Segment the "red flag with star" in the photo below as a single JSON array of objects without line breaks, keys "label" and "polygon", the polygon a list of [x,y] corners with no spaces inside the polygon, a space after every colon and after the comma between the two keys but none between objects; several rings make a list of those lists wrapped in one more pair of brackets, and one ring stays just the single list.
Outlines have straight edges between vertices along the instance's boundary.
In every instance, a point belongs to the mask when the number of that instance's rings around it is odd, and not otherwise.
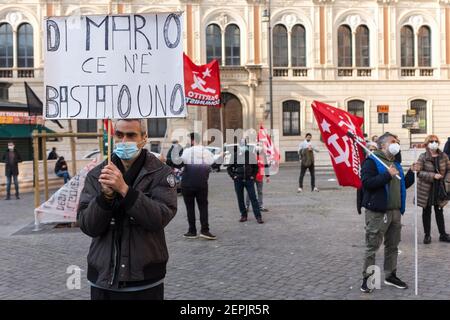
[{"label": "red flag with star", "polygon": [[[364,141],[363,134],[361,127],[363,123],[364,119],[351,114],[345,111],[317,101],[314,101],[311,105],[324,142],[327,146],[338,182],[342,186],[351,186],[356,188],[360,188],[362,184],[360,174],[362,161],[364,158],[363,150],[351,136],[357,137],[358,141]],[[351,135],[347,135],[350,131]]]},{"label": "red flag with star", "polygon": [[220,107],[220,80],[219,65],[217,60],[214,60],[207,64],[203,65],[195,65],[185,53],[184,55],[184,71],[185,93],[185,100],[187,105]]}]

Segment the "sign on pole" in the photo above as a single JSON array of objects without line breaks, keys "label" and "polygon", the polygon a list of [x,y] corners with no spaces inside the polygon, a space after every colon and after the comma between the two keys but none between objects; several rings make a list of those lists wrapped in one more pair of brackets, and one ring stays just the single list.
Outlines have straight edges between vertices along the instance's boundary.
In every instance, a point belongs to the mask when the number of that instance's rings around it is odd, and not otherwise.
[{"label": "sign on pole", "polygon": [[389,105],[377,105],[377,113],[389,113]]},{"label": "sign on pole", "polygon": [[181,13],[172,13],[113,15],[93,15],[73,17],[49,17],[44,20],[44,56],[45,60],[44,75],[45,97],[44,118],[49,119],[89,119],[156,118],[185,117],[186,111],[184,92],[183,61],[183,17]]}]

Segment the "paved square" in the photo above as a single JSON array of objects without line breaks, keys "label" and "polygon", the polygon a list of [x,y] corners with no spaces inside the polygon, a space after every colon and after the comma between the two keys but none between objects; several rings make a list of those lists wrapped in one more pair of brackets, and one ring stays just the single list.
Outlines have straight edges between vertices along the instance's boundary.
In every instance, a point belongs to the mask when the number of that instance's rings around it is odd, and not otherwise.
[{"label": "paved square", "polygon": [[[165,290],[165,299],[414,299],[414,213],[412,203],[413,189],[409,189],[407,211],[404,216],[398,275],[410,285],[410,289],[404,291],[382,285],[382,289],[368,295],[359,292],[364,245],[364,217],[357,214],[355,204],[356,189],[339,187],[335,182],[327,180],[334,177],[329,174],[318,175],[317,184],[321,191],[317,193],[309,192],[309,174],[305,179],[305,192],[297,195],[298,168],[284,167],[264,188],[265,206],[271,211],[263,215],[266,224],[258,225],[250,211],[247,223],[238,223],[239,214],[232,182],[225,172],[210,174],[209,209],[211,232],[217,235],[218,241],[184,239],[181,235],[187,231],[187,224],[185,207],[181,195],[178,200],[178,213],[166,229],[170,257]],[[91,240],[77,229],[52,229],[36,233],[24,232],[13,235],[33,221],[33,194],[24,194],[21,200],[0,201],[0,299],[89,299],[89,288],[86,278],[86,257]],[[438,236],[434,220],[432,228],[433,243],[427,246],[422,244],[423,234],[420,213],[419,220],[419,299],[447,299],[450,295],[450,244],[437,242]],[[66,271],[70,265],[80,266],[82,270],[81,290],[67,290],[66,281],[69,276]],[[377,262],[382,266],[383,251],[379,251]]]}]

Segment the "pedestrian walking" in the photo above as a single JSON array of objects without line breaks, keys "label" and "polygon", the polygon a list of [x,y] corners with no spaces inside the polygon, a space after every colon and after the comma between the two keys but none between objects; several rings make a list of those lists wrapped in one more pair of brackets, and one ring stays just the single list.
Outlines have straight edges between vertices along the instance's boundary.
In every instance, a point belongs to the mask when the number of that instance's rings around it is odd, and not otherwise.
[{"label": "pedestrian walking", "polygon": [[301,165],[299,180],[299,187],[297,192],[303,192],[303,182],[306,170],[309,170],[311,178],[311,191],[319,191],[315,184],[315,177],[314,156],[314,152],[318,152],[319,150],[313,146],[312,141],[311,143],[312,135],[309,133],[307,133],[303,142],[299,146],[299,154]]}]

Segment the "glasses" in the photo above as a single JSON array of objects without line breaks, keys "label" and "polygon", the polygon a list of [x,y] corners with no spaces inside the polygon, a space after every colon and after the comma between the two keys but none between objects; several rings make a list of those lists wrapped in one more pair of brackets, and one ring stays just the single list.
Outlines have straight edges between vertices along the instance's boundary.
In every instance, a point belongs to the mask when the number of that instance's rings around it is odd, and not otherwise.
[{"label": "glasses", "polygon": [[439,141],[435,140],[430,140],[429,143],[439,143]]}]

